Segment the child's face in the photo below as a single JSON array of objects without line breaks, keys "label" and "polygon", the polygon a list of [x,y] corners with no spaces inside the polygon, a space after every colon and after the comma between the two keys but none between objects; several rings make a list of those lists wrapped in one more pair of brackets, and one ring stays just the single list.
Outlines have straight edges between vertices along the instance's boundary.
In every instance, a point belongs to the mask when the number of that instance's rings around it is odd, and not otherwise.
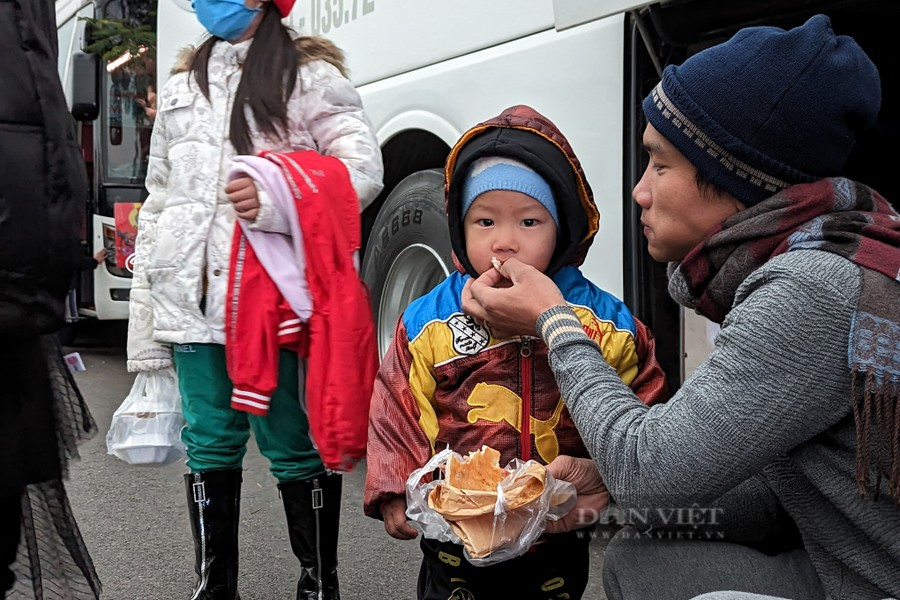
[{"label": "child's face", "polygon": [[492,268],[491,257],[495,257],[502,262],[513,257],[543,272],[549,265],[556,246],[557,227],[549,212],[540,203],[529,196],[519,192],[500,190],[491,190],[476,198],[464,218],[464,234],[468,258],[477,273],[481,274]]}]

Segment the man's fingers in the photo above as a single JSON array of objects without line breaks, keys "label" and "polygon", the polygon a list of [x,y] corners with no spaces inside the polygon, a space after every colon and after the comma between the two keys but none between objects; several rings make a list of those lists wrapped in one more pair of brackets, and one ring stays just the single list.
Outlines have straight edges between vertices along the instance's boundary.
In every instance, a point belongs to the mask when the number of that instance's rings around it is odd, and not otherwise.
[{"label": "man's fingers", "polygon": [[484,286],[490,288],[496,285],[505,278],[503,274],[492,267],[483,273],[474,281],[480,286]]},{"label": "man's fingers", "polygon": [[565,481],[571,481],[574,474],[575,459],[573,457],[565,455],[560,455],[548,464],[547,467],[548,472],[555,478]]},{"label": "man's fingers", "polygon": [[[510,280],[515,284],[522,273],[530,267],[516,258],[512,257],[504,262],[501,266],[499,272],[502,277]],[[496,271],[495,268],[489,271]]]},{"label": "man's fingers", "polygon": [[562,455],[556,458],[547,466],[547,470],[554,478],[572,483],[576,488],[579,494],[592,494],[605,492],[606,488],[592,460],[588,458],[578,458]]},{"label": "man's fingers", "polygon": [[480,301],[473,295],[473,288],[476,280],[468,279],[465,284],[462,293],[462,307],[465,313],[469,315],[482,324],[486,317],[486,313]]}]

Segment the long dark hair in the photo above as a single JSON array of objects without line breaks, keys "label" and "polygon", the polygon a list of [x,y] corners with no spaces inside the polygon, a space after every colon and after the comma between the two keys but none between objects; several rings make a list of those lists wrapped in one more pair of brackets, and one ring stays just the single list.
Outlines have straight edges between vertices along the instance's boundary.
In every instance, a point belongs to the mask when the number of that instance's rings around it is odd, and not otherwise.
[{"label": "long dark hair", "polygon": [[[273,2],[264,2],[262,8],[264,13],[247,54],[230,117],[230,141],[238,154],[253,154],[254,150],[247,121],[246,108],[250,107],[256,124],[260,131],[272,138],[280,138],[288,127],[287,103],[295,88],[298,73],[299,53],[288,28],[282,24],[280,14]],[[212,36],[199,47],[191,63],[191,71],[204,96],[209,100],[208,62],[214,45],[222,39]]]}]

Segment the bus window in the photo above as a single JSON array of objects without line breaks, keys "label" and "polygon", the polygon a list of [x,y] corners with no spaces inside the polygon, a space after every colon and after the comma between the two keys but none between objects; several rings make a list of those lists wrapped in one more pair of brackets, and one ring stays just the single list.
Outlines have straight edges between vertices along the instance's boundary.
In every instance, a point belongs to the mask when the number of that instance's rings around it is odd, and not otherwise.
[{"label": "bus window", "polygon": [[155,70],[152,59],[136,57],[125,62],[110,61],[106,70],[104,95],[106,122],[103,127],[103,153],[105,157],[105,182],[142,183],[147,171],[150,139],[155,115]]},{"label": "bus window", "polygon": [[156,0],[110,0],[102,5],[101,27],[95,27],[98,36],[108,32],[108,44],[100,43],[106,63],[103,72],[101,133],[98,137],[103,166],[100,176],[102,184],[143,184],[148,164],[150,139],[155,116],[156,78],[155,58],[156,54]]}]

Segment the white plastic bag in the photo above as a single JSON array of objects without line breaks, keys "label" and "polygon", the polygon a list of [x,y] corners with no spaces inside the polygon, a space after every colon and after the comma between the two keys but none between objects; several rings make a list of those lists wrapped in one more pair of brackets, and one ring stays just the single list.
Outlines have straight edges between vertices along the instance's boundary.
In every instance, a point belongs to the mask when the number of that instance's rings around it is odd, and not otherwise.
[{"label": "white plastic bag", "polygon": [[[437,470],[445,466],[454,452],[448,448],[433,456],[427,464],[412,473],[407,481],[407,515],[412,521],[411,525],[429,539],[466,545],[464,555],[469,562],[479,567],[499,563],[524,554],[538,539],[544,531],[547,520],[559,520],[574,507],[577,492],[571,483],[556,480],[549,472],[544,474],[544,490],[535,501],[510,511],[506,499],[523,481],[522,476],[536,465],[535,461],[524,462],[516,458],[505,467],[510,473],[498,486],[491,516],[486,517],[489,523],[488,544],[492,549],[486,556],[472,556],[469,548],[455,531],[453,526],[429,505],[429,496],[434,488],[443,483],[442,479],[424,482]],[[485,515],[474,518],[485,520]]]},{"label": "white plastic bag", "polygon": [[166,465],[181,459],[185,456],[185,448],[180,436],[184,423],[175,369],[169,368],[164,370],[138,373],[130,392],[113,416],[107,438],[108,453],[132,465]]}]

